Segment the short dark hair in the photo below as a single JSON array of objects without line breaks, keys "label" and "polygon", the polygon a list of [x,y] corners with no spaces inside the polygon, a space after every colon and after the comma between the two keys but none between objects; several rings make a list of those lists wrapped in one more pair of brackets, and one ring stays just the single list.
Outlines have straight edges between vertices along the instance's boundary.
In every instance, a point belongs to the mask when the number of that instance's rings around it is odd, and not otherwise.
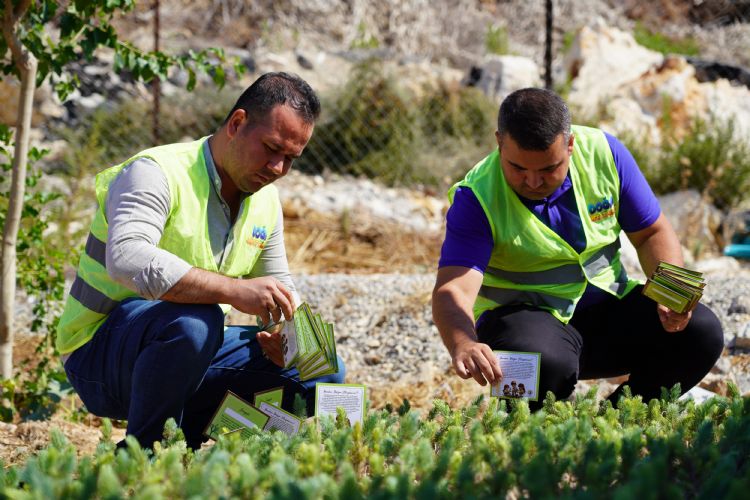
[{"label": "short dark hair", "polygon": [[320,102],[316,94],[309,84],[297,75],[284,72],[270,72],[262,75],[245,90],[239,98],[232,109],[224,120],[225,125],[236,110],[243,109],[247,114],[251,123],[255,123],[264,118],[276,105],[287,105],[294,109],[306,124],[314,124],[320,113]]},{"label": "short dark hair", "polygon": [[569,138],[571,127],[571,121],[569,109],[561,97],[551,90],[539,88],[525,88],[513,92],[504,99],[499,109],[498,122],[498,131],[501,138],[506,134],[510,135],[520,148],[531,151],[544,151],[562,134],[565,141]]}]

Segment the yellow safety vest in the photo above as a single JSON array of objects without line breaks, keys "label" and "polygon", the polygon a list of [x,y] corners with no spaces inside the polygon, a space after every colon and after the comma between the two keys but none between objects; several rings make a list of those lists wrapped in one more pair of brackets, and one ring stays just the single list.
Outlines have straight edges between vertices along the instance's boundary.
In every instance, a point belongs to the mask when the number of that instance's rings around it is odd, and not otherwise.
[{"label": "yellow safety vest", "polygon": [[210,242],[207,218],[207,203],[212,189],[202,149],[207,137],[194,142],[168,145],[152,148],[139,153],[121,164],[103,171],[96,176],[96,194],[98,206],[70,293],[57,329],[57,349],[62,354],[73,351],[90,340],[112,310],[123,300],[137,294],[110,279],[105,265],[108,225],[106,218],[106,202],[109,186],[124,166],[139,158],[149,158],[158,164],[166,176],[170,191],[170,210],[158,247],[178,256],[192,266],[232,277],[241,277],[250,274],[277,222],[280,203],[275,186],[267,186],[245,199],[232,229],[235,244],[219,268],[216,263]]},{"label": "yellow safety vest", "polygon": [[604,133],[600,130],[573,125],[575,141],[570,164],[570,177],[587,244],[581,254],[540,220],[523,204],[504,178],[497,149],[474,167],[463,180],[454,185],[449,192],[451,203],[457,187],[470,187],[483,209],[491,226],[494,246],[474,308],[475,320],[484,312],[502,305],[529,304],[548,310],[564,324],[569,321],[588,283],[621,298],[639,283],[629,279],[620,261],[619,235],[621,230],[617,218],[619,206],[620,183],[613,157]]}]

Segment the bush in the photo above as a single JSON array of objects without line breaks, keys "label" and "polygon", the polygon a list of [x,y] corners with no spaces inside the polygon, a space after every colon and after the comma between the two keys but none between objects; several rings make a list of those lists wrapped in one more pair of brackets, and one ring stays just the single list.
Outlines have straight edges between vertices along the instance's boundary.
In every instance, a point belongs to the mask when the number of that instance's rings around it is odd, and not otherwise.
[{"label": "bush", "polygon": [[[47,151],[31,148],[28,155],[28,171],[25,181],[25,192],[17,243],[16,277],[18,290],[32,301],[32,319],[29,333],[40,334],[34,361],[24,360],[15,369],[14,378],[0,380],[0,421],[12,421],[19,417],[35,419],[44,418],[52,413],[56,405],[70,390],[53,348],[56,325],[61,313],[65,282],[64,268],[72,254],[59,244],[63,240],[53,229],[49,207],[62,194],[44,191],[38,184],[42,174],[37,164]],[[10,196],[9,191],[13,144],[11,130],[5,126],[0,126],[0,225],[4,226]]]},{"label": "bush", "polygon": [[[442,84],[421,90],[417,98],[397,85],[393,78],[383,74],[382,65],[376,61],[367,61],[354,68],[348,83],[336,93],[323,99],[323,115],[305,152],[296,165],[303,171],[313,173],[329,170],[339,173],[368,176],[389,184],[429,183],[434,185],[465,171],[490,151],[492,144],[496,106],[476,89],[452,87]],[[471,159],[466,161],[467,152]]]},{"label": "bush", "polygon": [[[144,149],[155,146],[152,130],[152,105],[150,101],[139,99],[128,99],[109,107],[102,106],[86,117],[78,127],[58,127],[53,133],[68,142],[69,147],[64,159],[50,168],[72,175],[79,173],[82,163],[94,173],[123,161]],[[240,91],[236,88],[225,88],[221,90],[203,88],[191,93],[178,93],[172,96],[162,98],[159,125],[160,143],[164,144],[194,139],[211,134],[220,125],[238,97]]]},{"label": "bush", "polygon": [[677,140],[669,136],[669,128],[666,129],[659,149],[655,151],[649,150],[644,146],[645,142],[639,138],[623,136],[623,141],[631,151],[638,162],[651,186],[658,195],[685,189],[695,189],[701,192],[720,209],[729,210],[748,197],[750,190],[750,143],[737,140],[733,121],[705,120],[695,118],[682,139]]},{"label": "bush", "polygon": [[466,408],[453,410],[444,401],[435,401],[433,410],[424,419],[404,404],[396,414],[385,410],[368,412],[363,424],[350,429],[343,419],[324,418],[317,424],[306,424],[295,437],[253,429],[252,436],[243,442],[236,433],[195,454],[187,451],[173,423],[167,425],[164,441],[156,446],[152,458],[130,436],[127,449],[116,452],[109,440],[110,428],[105,425],[104,439],[93,456],[77,459],[76,451],[59,432],[53,433],[51,446],[29,459],[23,467],[0,470],[0,496],[12,498],[117,498],[128,496],[155,498],[501,498],[505,497],[564,498],[745,498],[750,478],[750,399],[738,397],[735,387],[731,399],[714,398],[700,405],[676,399],[674,391],[662,399],[643,403],[640,398],[623,398],[615,409],[609,402],[596,403],[595,390],[573,402],[556,401],[549,395],[542,410],[532,415],[524,401],[509,405],[494,398],[486,405],[481,398]]},{"label": "bush", "polygon": [[700,49],[695,39],[690,37],[680,39],[670,38],[660,33],[652,31],[644,26],[641,22],[637,22],[633,34],[637,43],[649,49],[665,54],[681,54],[689,56],[699,55]]}]

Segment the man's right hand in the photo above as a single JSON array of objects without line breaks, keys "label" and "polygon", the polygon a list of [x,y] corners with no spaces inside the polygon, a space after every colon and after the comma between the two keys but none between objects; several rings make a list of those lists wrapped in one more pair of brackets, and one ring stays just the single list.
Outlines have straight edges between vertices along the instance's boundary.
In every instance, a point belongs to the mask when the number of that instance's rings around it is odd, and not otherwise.
[{"label": "man's right hand", "polygon": [[268,276],[258,278],[233,280],[233,286],[237,288],[232,293],[231,305],[240,311],[245,313],[259,316],[265,324],[280,321],[282,315],[288,320],[292,320],[295,306],[292,293],[279,281],[272,277]]},{"label": "man's right hand", "polygon": [[500,381],[503,375],[498,360],[489,345],[471,340],[467,340],[456,344],[452,353],[453,366],[458,375],[465,379],[472,377],[481,385],[484,386],[488,383],[494,384]]}]

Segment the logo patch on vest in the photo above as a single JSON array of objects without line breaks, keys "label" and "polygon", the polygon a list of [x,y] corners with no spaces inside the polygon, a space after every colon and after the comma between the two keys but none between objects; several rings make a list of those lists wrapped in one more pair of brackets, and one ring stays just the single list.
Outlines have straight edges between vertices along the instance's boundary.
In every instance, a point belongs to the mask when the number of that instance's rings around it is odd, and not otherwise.
[{"label": "logo patch on vest", "polygon": [[251,237],[247,239],[247,243],[251,246],[255,246],[261,249],[264,249],[268,235],[266,226],[256,226],[254,225],[252,230]]},{"label": "logo patch on vest", "polygon": [[615,216],[615,208],[613,200],[613,197],[607,199],[606,197],[594,203],[589,203],[588,208],[589,216],[592,222],[600,222],[611,217]]}]

